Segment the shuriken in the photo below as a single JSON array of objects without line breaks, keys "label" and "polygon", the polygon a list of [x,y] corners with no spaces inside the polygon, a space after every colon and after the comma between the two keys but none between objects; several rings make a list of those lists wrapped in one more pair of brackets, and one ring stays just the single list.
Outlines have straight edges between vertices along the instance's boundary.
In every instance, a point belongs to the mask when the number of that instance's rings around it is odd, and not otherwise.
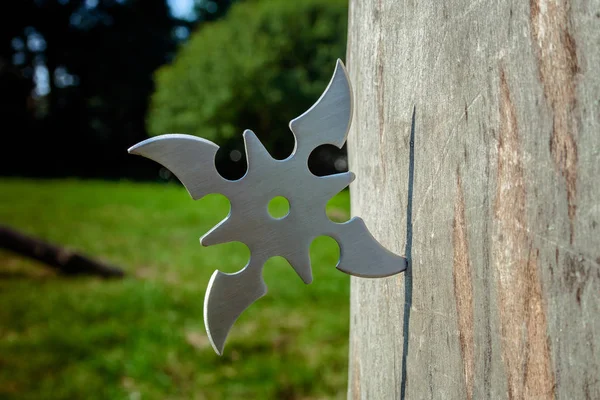
[{"label": "shuriken", "polygon": [[[247,173],[237,181],[226,180],[216,171],[215,156],[220,147],[209,141],[192,135],[168,134],[148,139],[130,148],[129,153],[141,155],[162,164],[177,176],[195,201],[210,193],[221,193],[229,199],[231,206],[229,215],[200,239],[200,243],[204,246],[236,241],[245,243],[252,254],[247,265],[237,273],[229,274],[216,270],[209,281],[204,304],[204,320],[209,339],[215,351],[221,355],[229,331],[241,313],[254,302],[266,294],[267,289],[262,276],[263,265],[272,256],[282,256],[288,261],[306,285],[313,282],[308,248],[315,238],[323,235],[335,238],[340,248],[340,259],[336,268],[348,274],[361,277],[386,277],[406,270],[406,260],[382,247],[371,235],[362,219],[355,217],[344,223],[333,223],[327,216],[325,211],[328,200],[350,184],[356,176],[351,172],[319,177],[312,174],[308,167],[308,157],[317,146],[331,144],[341,148],[346,139],[352,117],[352,91],[344,64],[338,59],[334,74],[327,88],[317,102],[306,112],[289,123],[296,142],[294,150],[288,158],[281,160],[273,159],[252,131],[246,130],[243,134],[248,164]],[[279,195],[289,200],[289,213],[283,218],[272,218],[268,212],[268,202]]]}]

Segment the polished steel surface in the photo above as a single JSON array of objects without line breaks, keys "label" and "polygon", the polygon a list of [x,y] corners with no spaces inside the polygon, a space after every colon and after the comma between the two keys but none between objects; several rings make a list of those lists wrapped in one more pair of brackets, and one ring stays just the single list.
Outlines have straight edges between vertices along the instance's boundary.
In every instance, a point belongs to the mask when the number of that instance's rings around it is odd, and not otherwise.
[{"label": "polished steel surface", "polygon": [[[343,145],[352,119],[352,91],[344,65],[338,60],[334,74],[322,97],[307,111],[289,123],[296,140],[296,148],[286,160],[273,159],[252,131],[247,130],[243,133],[249,170],[240,180],[230,181],[220,176],[215,167],[215,155],[219,147],[210,141],[190,135],[174,134],[163,135],[146,140],[130,148],[128,152],[149,158],[163,165],[176,175],[185,186],[194,200],[211,193],[221,193],[230,200],[231,208],[229,215],[200,239],[202,246],[238,241],[247,245],[251,253],[250,261],[241,271],[231,274],[215,271],[209,282],[204,305],[204,319],[209,339],[216,352],[221,355],[229,331],[240,314],[255,301],[266,294],[267,289],[262,277],[263,264],[272,256],[285,257],[303,281],[308,284],[312,281],[309,246],[316,237],[324,235],[334,238],[340,246],[340,258],[337,268],[348,274],[369,278],[390,276],[406,270],[406,260],[382,247],[370,234],[362,219],[355,217],[344,223],[333,223],[327,216],[325,210],[328,200],[351,183],[355,176],[350,172],[320,177],[313,175],[308,168],[308,157],[315,148],[324,144]],[[268,212],[268,202],[276,196],[286,197],[291,208],[285,217],[273,218]]]}]

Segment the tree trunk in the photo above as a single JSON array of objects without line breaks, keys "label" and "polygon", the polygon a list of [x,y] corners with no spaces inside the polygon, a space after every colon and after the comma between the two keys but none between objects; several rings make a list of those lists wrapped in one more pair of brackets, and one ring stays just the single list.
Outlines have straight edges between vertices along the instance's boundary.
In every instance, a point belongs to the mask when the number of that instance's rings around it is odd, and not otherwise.
[{"label": "tree trunk", "polygon": [[492,399],[558,398],[600,399],[600,59],[600,1],[442,1],[350,0],[347,64],[355,93],[355,112],[349,139],[349,162],[358,179],[351,187],[353,214],[362,216],[376,238],[391,250],[407,256],[410,266],[405,274],[378,280],[352,278],[349,399],[445,398]]},{"label": "tree trunk", "polygon": [[117,268],[92,259],[88,257],[57,246],[19,232],[4,226],[0,225],[0,248],[8,250],[21,255],[41,262],[55,269],[64,274],[70,275],[89,274],[98,275],[106,278],[115,277],[121,277],[124,275],[123,271]]}]

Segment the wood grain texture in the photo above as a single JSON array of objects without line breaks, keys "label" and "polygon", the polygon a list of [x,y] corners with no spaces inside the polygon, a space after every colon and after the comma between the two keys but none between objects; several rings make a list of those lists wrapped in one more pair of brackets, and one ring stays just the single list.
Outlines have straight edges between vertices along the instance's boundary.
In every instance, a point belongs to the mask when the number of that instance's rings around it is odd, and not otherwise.
[{"label": "wood grain texture", "polygon": [[485,399],[600,399],[600,145],[600,1],[535,0],[525,1],[440,1],[350,0],[347,66],[352,80],[355,98],[355,112],[348,143],[350,167],[358,176],[351,186],[353,214],[361,216],[378,240],[392,251],[406,255],[410,266],[405,274],[378,280],[352,278],[350,355],[348,399],[428,399],[432,398]]},{"label": "wood grain texture", "polygon": [[471,400],[473,397],[473,388],[474,384],[473,375],[474,371],[473,308],[473,286],[467,234],[467,225],[465,215],[465,209],[464,196],[461,179],[457,170],[457,191],[454,212],[453,235],[453,246],[454,250],[453,273],[454,297],[456,304],[459,339],[466,389],[466,399]]}]

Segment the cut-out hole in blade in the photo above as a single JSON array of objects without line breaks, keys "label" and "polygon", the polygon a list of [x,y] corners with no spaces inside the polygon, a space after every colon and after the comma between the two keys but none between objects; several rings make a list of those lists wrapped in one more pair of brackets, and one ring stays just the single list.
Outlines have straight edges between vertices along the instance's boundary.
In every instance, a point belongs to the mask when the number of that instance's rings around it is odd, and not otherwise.
[{"label": "cut-out hole in blade", "polygon": [[348,166],[346,146],[345,144],[341,149],[333,145],[326,144],[316,147],[311,153],[308,160],[308,167],[312,174],[319,176],[324,176],[346,172],[348,171]]},{"label": "cut-out hole in blade", "polygon": [[277,196],[270,200],[268,207],[268,211],[272,218],[281,219],[285,217],[289,214],[290,210],[290,203],[285,197],[281,196]]}]

